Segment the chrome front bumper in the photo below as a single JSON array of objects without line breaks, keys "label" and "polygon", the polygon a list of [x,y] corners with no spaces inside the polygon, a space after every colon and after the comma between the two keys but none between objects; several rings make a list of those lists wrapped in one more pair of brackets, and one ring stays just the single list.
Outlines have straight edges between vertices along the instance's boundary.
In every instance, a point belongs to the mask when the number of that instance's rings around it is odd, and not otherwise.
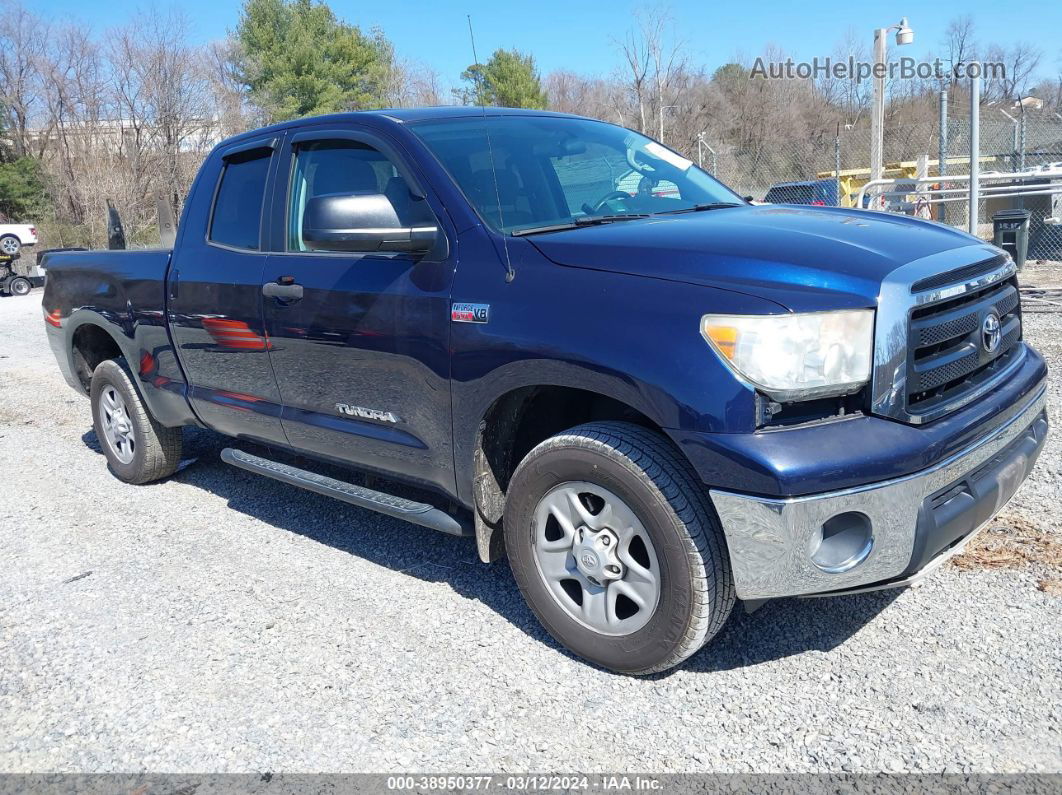
[{"label": "chrome front bumper", "polygon": [[[949,498],[953,489],[961,491],[964,479],[991,477],[990,488],[957,495],[972,504],[965,518],[994,515],[1010,500],[1031,469],[1046,434],[1046,391],[1043,387],[1023,411],[988,436],[933,467],[908,476],[841,491],[786,499],[766,498],[715,490],[710,492],[726,535],[738,597],[747,600],[859,591],[907,585],[940,564],[968,542],[988,520],[981,521],[969,531],[911,572],[912,560],[924,543],[918,536],[933,497]],[[847,511],[862,514],[870,520],[871,536],[870,551],[860,563],[845,571],[831,573],[816,566],[811,556],[826,521]]]}]

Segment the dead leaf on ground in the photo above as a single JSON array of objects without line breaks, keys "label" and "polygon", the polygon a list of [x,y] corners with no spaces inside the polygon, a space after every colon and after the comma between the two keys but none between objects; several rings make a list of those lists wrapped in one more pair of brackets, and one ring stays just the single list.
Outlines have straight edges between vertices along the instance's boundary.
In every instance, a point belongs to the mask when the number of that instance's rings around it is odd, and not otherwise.
[{"label": "dead leaf on ground", "polygon": [[1062,534],[1042,528],[1025,518],[1016,514],[1000,514],[970,545],[961,555],[955,557],[953,562],[957,567],[968,570],[983,568],[993,569],[1022,567],[1028,565],[1037,565],[1062,570]]}]

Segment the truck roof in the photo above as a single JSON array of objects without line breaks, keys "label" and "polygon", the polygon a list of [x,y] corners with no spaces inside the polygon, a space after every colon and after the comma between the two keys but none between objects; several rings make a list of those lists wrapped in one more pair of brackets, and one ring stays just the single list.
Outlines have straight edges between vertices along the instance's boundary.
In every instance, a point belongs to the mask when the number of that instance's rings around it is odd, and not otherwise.
[{"label": "truck roof", "polygon": [[221,143],[226,144],[270,132],[278,132],[301,126],[323,122],[351,122],[364,121],[368,118],[378,118],[401,124],[429,120],[465,118],[485,115],[490,116],[544,116],[568,118],[585,118],[576,115],[543,110],[517,108],[466,106],[438,106],[418,108],[390,108],[349,112],[307,117],[282,122],[272,125],[243,132],[229,138]]}]

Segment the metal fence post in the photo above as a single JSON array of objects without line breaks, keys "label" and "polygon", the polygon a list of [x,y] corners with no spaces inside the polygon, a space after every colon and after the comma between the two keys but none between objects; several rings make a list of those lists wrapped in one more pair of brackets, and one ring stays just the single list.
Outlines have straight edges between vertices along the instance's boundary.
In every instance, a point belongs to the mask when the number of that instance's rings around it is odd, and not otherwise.
[{"label": "metal fence post", "polygon": [[843,201],[840,172],[841,170],[841,151],[840,124],[838,123],[835,136],[834,153],[835,179],[836,183],[837,201],[838,206],[844,206]]},{"label": "metal fence post", "polygon": [[970,155],[968,213],[968,233],[977,236],[979,208],[979,151],[980,147],[979,134],[980,118],[979,111],[981,87],[981,77],[980,64],[976,64],[976,68],[970,79]]},{"label": "metal fence post", "polygon": [[[948,142],[948,89],[941,89],[940,93],[939,112],[938,176],[941,180],[941,187],[943,187],[943,178],[947,172]],[[939,220],[943,223],[947,223],[947,217],[946,204],[941,203],[938,210]]]},{"label": "metal fence post", "polygon": [[945,88],[940,91],[939,108],[939,139],[938,162],[938,175],[942,177],[946,174],[947,170],[948,136],[948,92]]},{"label": "metal fence post", "polygon": [[1024,104],[1019,101],[1020,109],[1020,122],[1019,126],[1020,130],[1019,153],[1019,171],[1024,172],[1026,168],[1026,117]]}]

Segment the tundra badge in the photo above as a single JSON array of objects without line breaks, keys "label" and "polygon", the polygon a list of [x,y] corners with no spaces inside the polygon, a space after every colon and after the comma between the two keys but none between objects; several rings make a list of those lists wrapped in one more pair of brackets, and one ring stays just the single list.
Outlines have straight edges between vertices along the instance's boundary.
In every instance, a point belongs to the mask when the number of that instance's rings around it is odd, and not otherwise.
[{"label": "tundra badge", "polygon": [[490,304],[462,303],[453,303],[452,306],[451,318],[452,322],[479,323],[488,323]]},{"label": "tundra badge", "polygon": [[340,403],[336,403],[335,408],[340,413],[361,418],[388,422],[393,423],[399,423],[399,418],[392,412],[366,408]]}]

